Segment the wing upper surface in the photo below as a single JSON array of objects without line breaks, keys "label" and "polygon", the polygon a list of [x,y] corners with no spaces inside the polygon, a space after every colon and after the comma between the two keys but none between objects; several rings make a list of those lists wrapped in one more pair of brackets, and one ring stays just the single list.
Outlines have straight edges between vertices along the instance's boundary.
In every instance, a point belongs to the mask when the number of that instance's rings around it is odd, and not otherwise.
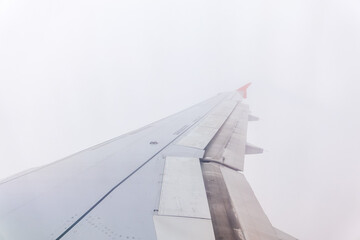
[{"label": "wing upper surface", "polygon": [[249,147],[246,142],[247,123],[250,118],[248,106],[242,102],[247,86],[240,93],[234,92],[221,94],[181,112],[132,132],[90,148],[54,163],[14,177],[0,183],[0,239],[156,239],[160,240],[211,239],[241,239],[252,240],[279,239],[279,233],[273,228],[242,173],[245,155]]},{"label": "wing upper surface", "polygon": [[[87,212],[93,209],[105,196],[151,159],[156,156],[190,127],[195,124],[227,95],[222,94],[179,113],[150,125],[145,129],[125,135],[103,144],[88,149],[70,157],[38,169],[21,176],[0,184],[0,236],[6,239],[55,239],[63,236],[75,225],[79,223]],[[158,144],[149,144],[154,141]]]}]

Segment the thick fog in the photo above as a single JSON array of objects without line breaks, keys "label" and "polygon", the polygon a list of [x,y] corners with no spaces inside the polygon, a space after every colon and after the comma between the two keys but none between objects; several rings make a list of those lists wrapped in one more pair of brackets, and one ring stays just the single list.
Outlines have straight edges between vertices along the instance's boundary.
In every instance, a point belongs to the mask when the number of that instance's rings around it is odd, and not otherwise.
[{"label": "thick fog", "polygon": [[260,122],[249,122],[248,141],[265,149],[264,154],[246,157],[245,173],[266,213],[275,226],[303,240],[360,240],[360,163],[359,159],[360,127],[360,2],[355,0],[332,1],[306,0],[255,0],[251,1],[237,0],[218,1],[214,0],[153,1],[137,0],[114,1],[74,0],[0,0],[0,178],[34,167],[49,163],[177,112],[224,91],[231,91],[248,82],[253,83],[249,90],[247,101],[254,115],[260,116]]}]

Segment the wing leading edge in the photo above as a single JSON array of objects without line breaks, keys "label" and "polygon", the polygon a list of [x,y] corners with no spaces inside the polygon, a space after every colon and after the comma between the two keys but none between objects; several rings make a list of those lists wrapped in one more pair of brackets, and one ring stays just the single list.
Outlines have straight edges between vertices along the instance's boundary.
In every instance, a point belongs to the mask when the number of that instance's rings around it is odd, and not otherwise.
[{"label": "wing leading edge", "polygon": [[272,226],[242,173],[245,154],[262,152],[262,150],[246,143],[247,122],[258,119],[249,114],[249,107],[241,101],[247,96],[248,84],[234,92],[224,93],[174,115],[149,125],[143,128],[88,149],[52,164],[30,171],[0,183],[0,239],[155,239],[159,240],[206,239],[223,239],[268,240],[295,239]]}]

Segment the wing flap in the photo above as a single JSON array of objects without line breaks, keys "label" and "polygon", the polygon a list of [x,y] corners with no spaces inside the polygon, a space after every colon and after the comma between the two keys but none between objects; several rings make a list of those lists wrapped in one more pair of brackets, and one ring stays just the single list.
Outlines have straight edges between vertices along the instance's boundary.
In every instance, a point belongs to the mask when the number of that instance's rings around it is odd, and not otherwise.
[{"label": "wing flap", "polygon": [[160,216],[154,215],[154,223],[156,231],[157,236],[157,240],[190,240],[194,239],[199,240],[216,240],[213,233],[213,229],[211,220],[207,219],[191,218],[180,217],[166,216]]},{"label": "wing flap", "polygon": [[162,187],[158,215],[176,216],[180,216],[196,218],[203,218],[210,219],[210,214],[205,189],[199,159],[195,158],[173,157],[166,157]]},{"label": "wing flap", "polygon": [[246,240],[260,239],[275,240],[279,240],[274,229],[255,196],[255,195],[246,179],[243,174],[227,168],[221,166],[221,171],[232,202],[232,205],[234,208],[242,230]]}]

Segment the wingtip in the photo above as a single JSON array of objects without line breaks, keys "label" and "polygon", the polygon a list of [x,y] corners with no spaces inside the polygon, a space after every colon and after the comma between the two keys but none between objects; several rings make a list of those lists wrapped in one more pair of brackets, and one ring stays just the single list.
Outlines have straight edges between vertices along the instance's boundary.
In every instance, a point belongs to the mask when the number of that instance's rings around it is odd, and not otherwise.
[{"label": "wingtip", "polygon": [[243,98],[247,98],[247,89],[251,84],[251,82],[248,83],[241,87],[236,90],[243,96]]}]

